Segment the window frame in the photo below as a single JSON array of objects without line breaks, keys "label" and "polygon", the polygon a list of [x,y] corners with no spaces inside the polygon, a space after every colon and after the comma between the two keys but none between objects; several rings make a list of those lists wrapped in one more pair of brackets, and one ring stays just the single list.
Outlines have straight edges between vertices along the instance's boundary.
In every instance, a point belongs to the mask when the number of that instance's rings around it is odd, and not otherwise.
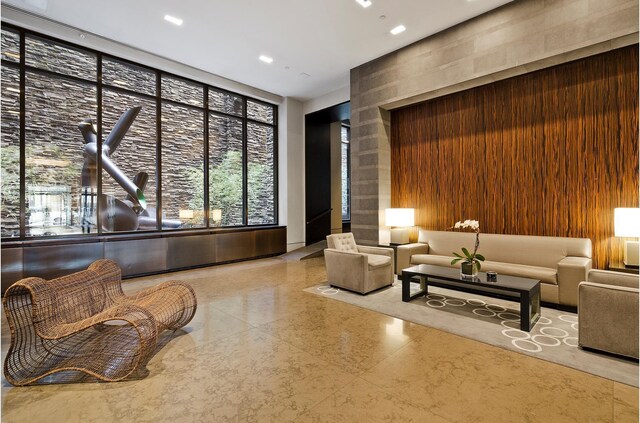
[{"label": "window frame", "polygon": [[[21,241],[33,241],[51,239],[71,239],[75,237],[85,239],[97,236],[115,236],[124,235],[155,236],[166,233],[179,233],[185,231],[198,231],[207,232],[258,227],[270,227],[279,226],[278,114],[279,108],[277,104],[251,97],[186,77],[162,70],[120,57],[11,24],[2,22],[1,29],[18,34],[19,40],[20,58],[18,62],[2,59],[1,66],[18,69],[20,78],[20,187],[19,221],[20,229],[19,237],[2,237],[2,242]],[[25,87],[25,76],[27,71],[49,76],[55,78],[61,78],[96,85],[97,116],[96,120],[98,143],[97,166],[97,196],[101,197],[103,172],[101,155],[103,136],[102,120],[103,114],[103,89],[155,101],[156,131],[156,161],[155,165],[156,177],[156,229],[115,232],[103,231],[101,222],[100,207],[96,205],[96,227],[94,232],[86,234],[79,233],[59,235],[37,236],[26,236],[26,162],[25,115],[26,110]],[[162,229],[162,106],[164,102],[199,110],[203,116],[204,136],[204,227],[198,228]],[[242,139],[243,167],[242,181],[243,213],[242,225],[228,226],[214,226],[210,224],[209,173],[209,136],[209,113],[241,120],[243,129]],[[248,145],[247,138],[247,125],[248,121],[273,127],[274,221],[271,223],[248,225],[247,170]],[[96,55],[96,79],[92,80],[31,66],[26,64],[26,36],[31,36],[75,50]],[[102,83],[102,64],[103,58],[130,65],[154,73],[156,79],[155,96],[112,84]],[[162,97],[162,76],[180,80],[202,87],[203,95],[202,107]],[[243,111],[241,115],[227,113],[209,108],[209,93],[210,89],[242,98]],[[247,100],[273,108],[273,123],[267,123],[247,117]]]}]

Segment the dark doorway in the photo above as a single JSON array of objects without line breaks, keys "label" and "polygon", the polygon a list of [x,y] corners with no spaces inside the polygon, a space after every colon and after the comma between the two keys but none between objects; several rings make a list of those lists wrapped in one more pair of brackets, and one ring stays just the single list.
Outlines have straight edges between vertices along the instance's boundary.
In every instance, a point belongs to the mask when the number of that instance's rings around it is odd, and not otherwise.
[{"label": "dark doorway", "polygon": [[332,212],[331,189],[331,124],[338,122],[350,122],[350,101],[341,104],[305,115],[305,184],[306,246],[322,240],[331,233],[331,216]]}]

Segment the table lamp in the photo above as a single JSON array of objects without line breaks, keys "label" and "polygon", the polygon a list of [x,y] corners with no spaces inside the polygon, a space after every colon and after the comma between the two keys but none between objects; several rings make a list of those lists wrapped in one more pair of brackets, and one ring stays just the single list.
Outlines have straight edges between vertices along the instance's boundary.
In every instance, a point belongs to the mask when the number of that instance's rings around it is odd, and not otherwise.
[{"label": "table lamp", "polygon": [[410,230],[409,228],[415,225],[414,220],[414,208],[390,208],[385,210],[385,220],[386,226],[393,227],[390,231],[390,243],[399,245],[409,243],[409,234]]},{"label": "table lamp", "polygon": [[[621,237],[640,238],[640,208],[614,208],[614,235],[617,237]],[[638,266],[640,261],[640,250],[638,241],[625,241],[624,252],[624,264],[628,266]]]}]

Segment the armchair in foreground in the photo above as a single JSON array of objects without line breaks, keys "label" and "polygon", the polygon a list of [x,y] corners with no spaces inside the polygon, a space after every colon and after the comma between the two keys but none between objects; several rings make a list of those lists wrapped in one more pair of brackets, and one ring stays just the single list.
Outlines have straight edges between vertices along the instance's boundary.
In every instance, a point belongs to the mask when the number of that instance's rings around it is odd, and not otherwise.
[{"label": "armchair in foreground", "polygon": [[580,283],[579,290],[578,316],[579,320],[579,346],[594,349],[638,359],[639,355],[639,276],[624,273],[598,270],[591,270],[588,275],[588,281]]},{"label": "armchair in foreground", "polygon": [[356,245],[352,232],[351,233],[335,234],[327,236],[328,248],[324,250],[328,281],[331,285],[364,294],[392,284],[394,280],[394,251],[390,248],[360,246]]},{"label": "armchair in foreground", "polygon": [[165,329],[177,329],[187,324],[195,314],[197,304],[194,291],[189,285],[175,281],[166,282],[129,296],[124,295],[121,285],[121,270],[115,262],[103,259],[95,262],[86,270],[48,281],[40,278],[31,277],[16,282],[4,293],[3,304],[11,332],[11,344],[4,363],[4,375],[10,383],[17,386],[51,382],[47,376],[55,375],[53,382],[58,383],[78,381],[79,372],[108,382],[122,380],[145,366],[155,351],[159,333]]}]

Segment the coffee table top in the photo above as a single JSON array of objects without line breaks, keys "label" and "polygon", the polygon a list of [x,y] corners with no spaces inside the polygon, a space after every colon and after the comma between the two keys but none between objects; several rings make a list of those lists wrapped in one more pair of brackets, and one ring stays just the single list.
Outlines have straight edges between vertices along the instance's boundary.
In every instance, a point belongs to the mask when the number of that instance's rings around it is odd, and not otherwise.
[{"label": "coffee table top", "polygon": [[539,284],[539,280],[514,276],[499,274],[497,282],[486,282],[486,272],[478,272],[478,277],[475,279],[467,278],[463,279],[460,275],[460,269],[434,265],[421,264],[403,269],[402,273],[407,273],[413,276],[429,276],[449,281],[463,283],[473,286],[480,287],[493,287],[515,291],[529,291]]}]

